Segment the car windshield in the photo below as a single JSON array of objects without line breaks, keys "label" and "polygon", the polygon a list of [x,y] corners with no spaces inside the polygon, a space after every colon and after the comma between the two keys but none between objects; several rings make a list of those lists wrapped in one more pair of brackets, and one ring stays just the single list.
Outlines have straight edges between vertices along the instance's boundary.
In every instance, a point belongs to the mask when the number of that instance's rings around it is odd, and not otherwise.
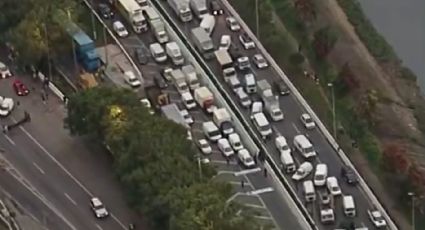
[{"label": "car windshield", "polygon": [[9,69],[5,66],[4,65],[0,65],[0,71],[4,72],[8,70]]},{"label": "car windshield", "polygon": [[189,114],[185,114],[183,115],[184,119],[191,119],[190,115]]},{"label": "car windshield", "polygon": [[260,129],[262,131],[269,131],[270,129],[270,125],[263,125],[265,126],[261,126]]},{"label": "car windshield", "polygon": [[117,29],[118,32],[125,32],[126,30],[124,27],[120,26],[118,26]]},{"label": "car windshield", "polygon": [[236,142],[235,141],[234,146],[237,147],[241,146],[241,143],[240,142]]},{"label": "car windshield", "polygon": [[324,179],[324,175],[318,175],[314,178],[317,180],[323,180]]},{"label": "car windshield", "polygon": [[264,63],[265,61],[265,59],[261,56],[257,56],[256,58],[258,63]]},{"label": "car windshield", "polygon": [[296,173],[296,175],[301,176],[303,176],[305,174],[305,170],[301,168],[299,168]]},{"label": "car windshield", "polygon": [[3,110],[8,110],[8,106],[5,104],[0,104],[0,109]]},{"label": "car windshield", "polygon": [[215,131],[210,132],[210,136],[216,136],[220,135],[220,134],[219,130],[215,130]]},{"label": "car windshield", "polygon": [[283,145],[281,149],[285,151],[288,150],[289,150],[289,146],[288,145],[284,145],[284,147]]},{"label": "car windshield", "polygon": [[305,152],[307,153],[314,152],[314,151],[313,147],[307,147],[309,148],[305,148]]},{"label": "car windshield", "polygon": [[139,80],[135,78],[129,78],[129,82],[133,82],[131,83],[136,82]]},{"label": "car windshield", "polygon": [[337,192],[339,191],[339,187],[335,186],[333,188],[332,186],[332,191]]},{"label": "car windshield", "polygon": [[200,143],[201,148],[209,148],[209,147],[208,143],[204,142],[205,143]]},{"label": "car windshield", "polygon": [[313,122],[311,118],[307,118],[305,119],[306,123],[312,123]]},{"label": "car windshield", "polygon": [[253,159],[250,157],[248,158],[245,159],[245,160],[247,164],[249,164],[253,163]]},{"label": "car windshield", "polygon": [[103,209],[104,207],[102,203],[94,203],[93,205],[95,209]]},{"label": "car windshield", "polygon": [[229,147],[227,147],[223,149],[225,150],[223,151],[228,152],[232,152],[232,149]]}]

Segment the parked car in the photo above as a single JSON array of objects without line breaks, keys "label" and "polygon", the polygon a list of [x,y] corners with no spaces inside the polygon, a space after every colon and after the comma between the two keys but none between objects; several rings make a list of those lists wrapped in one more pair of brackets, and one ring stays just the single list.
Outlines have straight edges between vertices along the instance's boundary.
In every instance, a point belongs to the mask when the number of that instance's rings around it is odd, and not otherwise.
[{"label": "parked car", "polygon": [[90,206],[92,210],[97,218],[104,218],[108,216],[109,214],[106,208],[100,200],[100,199],[96,197],[92,197],[90,201]]},{"label": "parked car", "polygon": [[253,57],[253,61],[255,65],[258,69],[263,69],[268,67],[269,66],[266,60],[262,54],[255,54]]},{"label": "parked car", "polygon": [[312,172],[313,168],[312,164],[311,163],[306,161],[307,162],[302,163],[299,167],[296,172],[292,177],[292,179],[298,181],[303,179],[309,175]]},{"label": "parked car", "polygon": [[14,102],[12,98],[8,98],[0,96],[0,115],[1,117],[5,117],[8,116],[13,109],[14,107]]},{"label": "parked car", "polygon": [[210,154],[212,153],[212,149],[210,145],[206,139],[199,139],[198,142],[198,146],[201,150],[203,154]]},{"label": "parked car", "polygon": [[275,89],[277,93],[283,96],[289,95],[290,94],[290,90],[289,88],[283,80],[277,80],[273,82]]},{"label": "parked car", "polygon": [[242,34],[239,37],[239,39],[242,44],[245,50],[246,49],[254,49],[256,47],[254,42],[253,41],[246,32]]},{"label": "parked car", "polygon": [[134,55],[139,64],[144,65],[146,65],[149,61],[148,51],[140,47],[139,47],[135,49]]},{"label": "parked car", "polygon": [[220,40],[219,49],[221,49],[228,50],[231,45],[232,41],[231,40],[231,36],[229,35],[222,35]]},{"label": "parked car", "polygon": [[321,204],[324,205],[329,205],[331,201],[331,197],[329,193],[325,190],[320,192],[319,191],[319,196]]},{"label": "parked car", "polygon": [[376,228],[382,228],[387,226],[386,220],[385,220],[380,211],[376,209],[371,209],[373,210],[367,210],[367,211],[369,218],[373,224]]},{"label": "parked car", "polygon": [[315,128],[315,124],[310,115],[306,113],[305,113],[303,114],[302,114],[300,118],[301,120],[301,121],[306,129],[311,129]]},{"label": "parked car", "polygon": [[233,31],[239,31],[241,27],[240,26],[236,19],[234,17],[228,16],[230,17],[226,17],[226,23],[230,30]]},{"label": "parked car", "polygon": [[333,196],[337,196],[342,194],[342,192],[338,183],[338,182],[337,178],[332,176],[333,177],[328,177],[326,180],[326,184],[329,191]]},{"label": "parked car", "polygon": [[218,2],[217,0],[211,0],[210,3],[210,8],[211,14],[215,16],[220,15],[221,15],[225,12],[224,11],[221,6]]},{"label": "parked car", "polygon": [[167,82],[164,79],[160,74],[154,74],[153,79],[156,86],[161,89],[166,89],[168,86]]},{"label": "parked car", "polygon": [[25,96],[29,94],[29,90],[28,89],[24,84],[22,81],[18,80],[14,80],[13,85],[12,83],[13,87],[13,88],[15,92],[18,96]]},{"label": "parked car", "polygon": [[341,175],[344,180],[349,184],[353,185],[357,183],[358,181],[358,177],[357,175],[351,167],[347,166],[343,166],[341,169]]},{"label": "parked car", "polygon": [[114,15],[114,13],[108,5],[104,3],[99,3],[98,5],[98,9],[100,14],[104,19],[108,19],[113,17]]},{"label": "parked car", "polygon": [[182,109],[184,110],[180,110],[180,114],[181,114],[185,121],[188,125],[192,125],[194,122],[193,118],[192,117],[186,109]]},{"label": "parked car", "polygon": [[130,34],[129,33],[122,22],[120,21],[116,21],[114,22],[113,23],[113,29],[119,37],[126,37]]},{"label": "parked car", "polygon": [[11,71],[10,70],[4,63],[0,62],[0,78],[4,79],[8,77],[11,77],[12,75]]}]

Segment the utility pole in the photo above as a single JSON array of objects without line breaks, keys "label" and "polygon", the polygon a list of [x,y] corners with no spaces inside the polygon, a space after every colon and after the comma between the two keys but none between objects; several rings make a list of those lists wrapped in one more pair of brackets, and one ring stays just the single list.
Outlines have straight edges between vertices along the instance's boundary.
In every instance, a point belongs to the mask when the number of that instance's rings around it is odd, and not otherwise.
[{"label": "utility pole", "polygon": [[[92,26],[93,38],[95,41],[97,38],[97,36],[95,24],[95,19],[94,12],[91,12],[91,22]],[[91,0],[90,4],[92,8],[94,5],[93,0]]]},{"label": "utility pole", "polygon": [[336,123],[336,119],[335,102],[335,98],[334,87],[333,83],[328,83],[328,87],[331,89],[332,105],[333,121],[333,130],[334,138],[337,139]]},{"label": "utility pole", "polygon": [[416,197],[415,193],[411,192],[408,193],[408,194],[411,198],[411,214],[412,230],[416,230],[415,225],[415,199]]},{"label": "utility pole", "polygon": [[260,34],[259,29],[260,31],[259,24],[259,13],[258,0],[255,0],[255,9],[256,15],[255,13],[256,17],[256,36],[259,41],[260,39]]}]

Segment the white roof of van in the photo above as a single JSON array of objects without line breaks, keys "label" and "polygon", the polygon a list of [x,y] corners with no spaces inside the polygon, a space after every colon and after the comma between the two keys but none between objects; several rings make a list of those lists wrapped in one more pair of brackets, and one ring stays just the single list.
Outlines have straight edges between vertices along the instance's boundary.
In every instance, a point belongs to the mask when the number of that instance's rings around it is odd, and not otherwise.
[{"label": "white roof of van", "polygon": [[294,140],[301,144],[304,147],[308,147],[312,146],[312,145],[308,139],[307,140],[306,136],[302,135],[298,135],[294,137]]},{"label": "white roof of van", "polygon": [[259,126],[262,126],[269,125],[269,123],[267,119],[263,113],[261,112],[259,113],[254,114],[254,118]]}]

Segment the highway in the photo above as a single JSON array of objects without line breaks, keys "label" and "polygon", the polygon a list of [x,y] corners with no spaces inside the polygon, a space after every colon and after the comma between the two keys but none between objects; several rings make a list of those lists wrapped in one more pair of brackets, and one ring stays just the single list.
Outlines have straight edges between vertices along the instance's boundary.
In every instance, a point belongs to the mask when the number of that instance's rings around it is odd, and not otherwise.
[{"label": "highway", "polygon": [[[345,217],[342,211],[342,205],[341,198],[337,198],[334,210],[336,213],[336,222],[335,226],[321,225],[318,213],[319,200],[306,206],[307,210],[312,214],[317,226],[321,229],[332,229],[340,223],[344,221],[353,221],[358,226],[367,226],[370,230],[374,228],[367,215],[367,211],[370,207],[371,202],[360,187],[347,185],[341,178],[340,173],[340,169],[343,163],[333,148],[332,148],[323,135],[318,129],[307,131],[302,125],[300,121],[301,114],[305,112],[304,108],[293,95],[280,97],[280,106],[285,115],[284,121],[277,122],[273,122],[272,125],[275,131],[271,140],[275,139],[277,132],[286,137],[290,146],[293,147],[292,142],[294,136],[298,134],[306,134],[311,139],[315,149],[319,153],[314,163],[321,162],[328,165],[329,175],[337,177],[343,194],[354,196],[357,212],[356,218],[349,218]],[[226,9],[224,15],[217,16],[215,27],[212,36],[215,46],[218,47],[220,36],[226,34],[231,35],[233,44],[237,46],[243,53],[251,59],[253,55],[260,52],[258,49],[244,50],[237,36],[244,31],[232,32],[227,28],[225,21],[225,17],[229,15]],[[166,1],[154,1],[163,7],[168,14],[163,17],[167,17],[169,22],[177,26],[180,31],[184,33],[186,39],[193,45],[193,42],[189,39],[190,30],[195,27],[199,26],[199,20],[195,19],[188,23],[183,24],[169,6]],[[238,100],[223,80],[221,71],[217,61],[214,59],[206,62],[227,93],[239,108],[246,120],[249,121],[249,111],[240,106]],[[266,79],[271,83],[280,78],[276,70],[271,67],[263,70],[259,70],[253,67],[257,80]],[[271,156],[279,166],[279,155],[274,145],[274,141],[265,141],[270,158]],[[295,191],[297,191],[300,200],[304,201],[301,187],[301,183],[294,183],[290,177],[292,175],[286,175],[287,179]],[[299,165],[305,160],[297,153],[292,153]],[[249,122],[254,131],[255,129],[250,121]],[[270,205],[275,205],[279,202],[275,202]],[[279,215],[284,219],[284,215]]]},{"label": "highway", "polygon": [[[292,201],[283,195],[279,190],[279,183],[270,176],[266,179],[261,171],[240,176],[233,176],[233,172],[240,172],[241,168],[236,162],[232,161],[228,164],[220,153],[215,145],[212,146],[214,150],[212,155],[208,157],[211,163],[216,167],[219,174],[216,179],[221,180],[225,180],[234,185],[235,191],[234,199],[261,213],[257,218],[265,223],[274,225],[280,229],[301,229],[300,224],[304,218],[298,215]],[[129,37],[119,38],[119,41],[130,55],[134,54],[134,49],[142,44],[147,47],[156,40],[150,30],[139,35],[135,34],[120,16],[116,15],[114,20],[119,20],[125,23],[130,33]],[[155,63],[151,57],[148,64],[144,65],[138,65],[142,73],[145,85],[149,85],[153,83],[152,76],[155,74],[159,74],[162,69],[167,66],[172,66],[169,60],[164,64]],[[192,130],[194,140],[204,137],[201,130],[201,125],[203,121],[211,120],[211,118],[198,108],[193,110],[189,111],[195,121]],[[170,101],[177,104],[179,108],[183,108],[179,95],[174,87],[170,85],[164,92],[170,94]],[[266,192],[253,197],[244,195],[246,192],[264,189],[272,188],[273,192]],[[104,20],[104,23],[111,29],[111,20]],[[241,188],[241,180],[245,181],[246,187]],[[137,92],[142,96],[143,94],[142,89]],[[121,87],[129,87],[122,83]],[[114,82],[123,82],[119,80],[114,80]],[[284,216],[280,215],[285,212]],[[110,65],[115,63],[109,63]]]},{"label": "highway", "polygon": [[[33,208],[28,207],[34,216],[44,215],[42,221],[53,224],[62,223],[61,227],[51,229],[105,229],[127,229],[128,223],[133,222],[140,223],[139,218],[127,206],[124,199],[124,195],[112,172],[111,163],[104,152],[96,148],[88,149],[83,140],[72,137],[63,127],[63,119],[65,115],[64,107],[58,98],[51,94],[48,99],[46,105],[41,102],[40,86],[28,78],[20,77],[32,91],[28,96],[17,98],[11,86],[14,78],[1,80],[0,89],[3,96],[14,98],[16,108],[8,117],[0,120],[1,125],[14,123],[22,118],[25,110],[31,114],[31,122],[15,128],[4,134],[0,134],[0,146],[4,150],[1,154],[13,169],[7,171],[16,177],[16,179],[25,183],[5,183],[8,187],[8,191],[18,203],[27,204],[29,199],[34,199],[37,205],[44,207],[34,214]],[[93,196],[99,196],[112,215],[104,220],[97,220],[89,207],[89,199]],[[28,193],[21,187],[26,186]],[[19,191],[14,195],[14,190]]]}]

